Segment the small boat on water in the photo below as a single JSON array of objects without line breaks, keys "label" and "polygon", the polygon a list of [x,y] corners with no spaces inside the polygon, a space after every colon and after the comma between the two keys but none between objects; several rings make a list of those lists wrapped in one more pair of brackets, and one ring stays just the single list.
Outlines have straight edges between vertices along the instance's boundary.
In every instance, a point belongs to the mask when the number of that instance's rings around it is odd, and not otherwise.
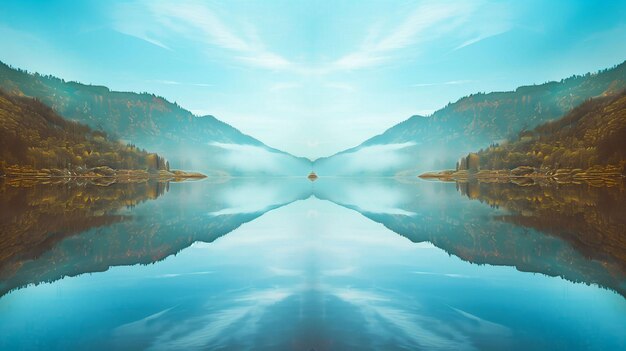
[{"label": "small boat on water", "polygon": [[315,181],[318,177],[315,172],[311,172],[307,177],[310,181]]}]

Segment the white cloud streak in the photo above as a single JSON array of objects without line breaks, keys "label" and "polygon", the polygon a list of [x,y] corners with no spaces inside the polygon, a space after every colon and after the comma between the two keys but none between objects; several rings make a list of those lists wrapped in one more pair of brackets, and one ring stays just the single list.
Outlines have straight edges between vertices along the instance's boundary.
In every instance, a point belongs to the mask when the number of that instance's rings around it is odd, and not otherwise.
[{"label": "white cloud streak", "polygon": [[453,51],[455,51],[463,48],[477,43],[484,40],[501,34],[507,32],[510,28],[506,27],[508,28],[496,29],[495,31],[491,31],[480,34],[477,36],[467,40],[462,43],[453,49]]},{"label": "white cloud streak", "polygon": [[192,2],[176,3],[160,1],[147,1],[134,4],[119,6],[113,26],[117,31],[146,41],[170,51],[171,47],[153,37],[160,36],[167,37],[166,33],[176,33],[189,40],[211,47],[215,47],[231,51],[235,59],[248,65],[269,69],[289,69],[293,64],[288,59],[265,49],[263,44],[257,36],[238,33],[230,27],[213,11],[207,6],[199,2]]},{"label": "white cloud streak", "polygon": [[374,25],[361,48],[355,52],[349,53],[335,61],[333,65],[340,69],[359,69],[379,65],[393,58],[396,51],[410,47],[415,47],[424,42],[435,39],[445,32],[457,28],[473,9],[474,5],[467,3],[427,2],[419,5],[398,25],[390,30],[386,35],[376,38],[375,33],[380,32],[379,24]]},{"label": "white cloud streak", "polygon": [[[424,51],[424,44],[437,40],[447,35],[457,39],[451,50],[455,51],[510,30],[510,25],[504,9],[497,6],[486,7],[480,2],[425,1],[413,8],[403,19],[398,20],[394,18],[387,22],[395,24],[390,26],[383,26],[383,22],[377,21],[365,30],[363,42],[355,49],[325,63],[311,64],[302,64],[268,49],[252,24],[232,18],[225,19],[206,4],[194,1],[178,3],[139,0],[139,2],[123,5],[118,8],[113,25],[114,29],[120,32],[140,39],[168,50],[175,48],[175,40],[181,37],[194,43],[201,43],[209,56],[214,57],[216,48],[224,50],[229,53],[229,58],[244,65],[271,70],[289,71],[301,75],[321,75],[341,71],[348,71],[375,67],[403,58],[412,58]],[[483,12],[487,14],[487,18],[481,20]],[[237,28],[229,23],[238,23]]]}]

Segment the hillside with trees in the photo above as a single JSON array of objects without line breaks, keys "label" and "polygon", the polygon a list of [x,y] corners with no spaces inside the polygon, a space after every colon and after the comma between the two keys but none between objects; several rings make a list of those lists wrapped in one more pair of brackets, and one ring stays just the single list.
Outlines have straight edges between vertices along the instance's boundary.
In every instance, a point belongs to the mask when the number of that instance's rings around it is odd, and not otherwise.
[{"label": "hillside with trees", "polygon": [[210,115],[198,117],[178,105],[154,94],[112,91],[106,87],[69,81],[49,75],[42,75],[13,68],[0,61],[0,87],[9,93],[36,98],[52,108],[58,113],[66,118],[78,121],[96,130],[101,130],[118,139],[131,141],[137,145],[148,148],[151,144],[176,143],[183,141],[205,143],[209,140],[227,143],[231,142],[257,145],[261,145],[261,142],[240,132],[236,129]]},{"label": "hillside with trees", "polygon": [[10,95],[0,90],[0,173],[4,174],[15,168],[37,170],[45,169],[54,174],[51,170],[56,170],[61,175],[63,171],[95,168],[104,166],[119,170],[169,170],[169,163],[156,154],[149,153],[134,146],[109,139],[103,131],[95,131],[81,123],[66,120],[43,103],[35,99]]},{"label": "hillside with trees", "polygon": [[472,94],[446,106],[429,116],[416,115],[367,140],[357,147],[349,149],[330,157],[316,160],[315,169],[321,173],[330,173],[355,174],[361,170],[346,169],[344,165],[349,164],[352,156],[357,157],[357,153],[368,148],[389,145],[404,146],[394,154],[400,161],[396,164],[368,172],[384,175],[396,175],[409,171],[420,172],[444,168],[468,153],[508,139],[514,139],[520,131],[531,130],[537,126],[559,118],[575,107],[591,98],[615,95],[626,88],[626,61],[614,67],[593,73],[572,76],[558,81],[519,87],[513,91]]},{"label": "hillside with trees", "polygon": [[433,113],[432,117],[415,116],[391,128],[384,133],[365,141],[364,146],[382,142],[429,141],[452,141],[456,139],[464,143],[480,142],[485,141],[494,142],[515,136],[519,131],[531,129],[538,125],[560,117],[589,98],[614,95],[626,88],[626,62],[617,66],[594,73],[573,76],[559,81],[520,87],[513,91],[506,92],[478,93],[460,99]]},{"label": "hillside with trees", "polygon": [[473,155],[478,168],[494,170],[505,169],[512,169],[523,166],[539,169],[549,169],[553,170],[565,168],[576,169],[587,169],[594,166],[618,166],[623,172],[626,161],[626,91],[613,96],[601,97],[587,100],[572,110],[560,119],[540,125],[531,130],[520,132],[515,140],[498,145],[494,145]]},{"label": "hillside with trees", "polygon": [[[43,75],[14,68],[0,62],[0,88],[11,94],[35,98],[49,106],[57,113],[65,118],[87,125],[93,130],[105,132],[112,138],[150,150],[171,160],[173,168],[187,169],[191,168],[210,173],[214,172],[238,175],[280,174],[284,175],[305,174],[310,171],[311,163],[308,159],[295,156],[268,146],[211,115],[197,116],[177,104],[155,94],[113,91],[106,87],[69,81],[49,75]],[[266,164],[253,167],[259,163],[250,161],[251,155],[264,154],[281,162],[272,162],[271,165],[280,165],[279,169],[270,167]]]}]

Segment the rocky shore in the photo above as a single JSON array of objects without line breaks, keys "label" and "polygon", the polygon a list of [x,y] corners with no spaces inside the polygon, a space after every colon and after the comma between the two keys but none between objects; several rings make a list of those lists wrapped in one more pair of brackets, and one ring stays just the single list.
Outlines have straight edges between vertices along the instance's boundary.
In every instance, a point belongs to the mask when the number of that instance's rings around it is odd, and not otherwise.
[{"label": "rocky shore", "polygon": [[95,183],[140,182],[151,180],[166,181],[180,181],[207,178],[204,174],[193,172],[189,172],[178,170],[118,170],[105,166],[89,168],[78,167],[74,169],[38,169],[16,166],[10,166],[0,170],[0,177],[13,181],[30,180],[62,181],[72,179],[78,179],[89,180]]},{"label": "rocky shore", "polygon": [[475,171],[465,170],[447,170],[435,172],[428,172],[420,175],[419,177],[425,179],[432,179],[442,181],[450,181],[463,182],[468,181],[491,182],[500,182],[504,183],[509,182],[517,183],[521,185],[543,182],[553,182],[565,184],[581,184],[586,183],[595,186],[611,186],[619,184],[625,180],[623,171],[620,167],[611,165],[607,166],[594,166],[587,169],[571,169],[567,168],[557,169],[537,169],[532,167],[524,166],[518,167],[511,170],[479,170]]}]

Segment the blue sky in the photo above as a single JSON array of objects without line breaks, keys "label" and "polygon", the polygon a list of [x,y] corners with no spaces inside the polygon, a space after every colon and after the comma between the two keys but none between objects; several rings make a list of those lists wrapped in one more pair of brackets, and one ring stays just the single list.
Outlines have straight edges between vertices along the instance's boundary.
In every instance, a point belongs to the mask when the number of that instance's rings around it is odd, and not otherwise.
[{"label": "blue sky", "polygon": [[325,156],[355,145],[414,114],[427,114],[470,93],[509,90],[521,85],[545,82],[612,66],[626,60],[626,1],[557,1],[271,1],[208,1],[200,2],[114,1],[4,1],[0,15],[0,60],[18,67],[81,82],[104,85],[116,90],[157,93],[198,114],[212,114],[274,147],[310,158]]}]

